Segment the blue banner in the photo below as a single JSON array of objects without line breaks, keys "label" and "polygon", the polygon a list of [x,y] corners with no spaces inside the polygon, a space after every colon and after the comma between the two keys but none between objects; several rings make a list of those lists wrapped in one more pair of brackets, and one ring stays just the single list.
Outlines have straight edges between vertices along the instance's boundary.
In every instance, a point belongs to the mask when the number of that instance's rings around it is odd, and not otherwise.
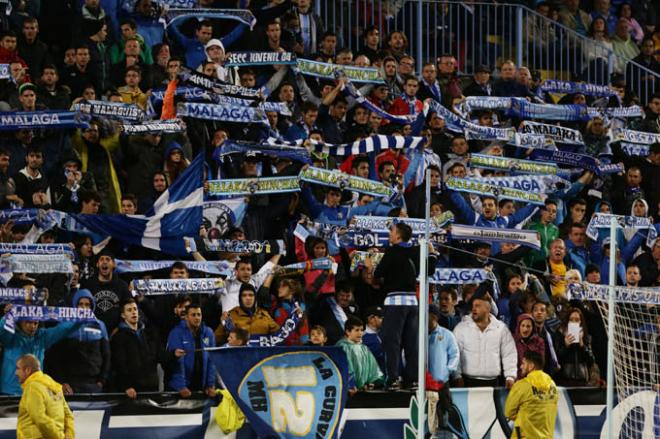
[{"label": "blue banner", "polygon": [[64,111],[47,111],[19,112],[0,112],[0,131],[13,131],[21,129],[53,129],[82,128],[89,127],[85,117],[78,112]]},{"label": "blue banner", "polygon": [[579,93],[590,96],[612,96],[616,94],[613,89],[606,85],[600,85],[557,80],[546,80],[540,86],[541,90],[548,92],[557,93],[572,94]]},{"label": "blue banner", "polygon": [[259,108],[210,104],[206,103],[179,103],[177,106],[177,116],[182,116],[200,119],[242,123],[255,123],[268,124],[268,120],[264,111]]},{"label": "blue banner", "polygon": [[140,273],[148,271],[165,270],[171,269],[172,265],[178,262],[182,262],[190,270],[198,271],[210,274],[225,276],[231,276],[233,273],[232,265],[226,261],[179,261],[131,260],[125,260],[115,259],[117,273]]},{"label": "blue banner", "polygon": [[582,105],[566,105],[540,104],[532,103],[523,98],[512,98],[511,106],[506,112],[507,116],[512,117],[516,117],[526,119],[538,119],[560,121],[585,121],[591,119],[587,107]]},{"label": "blue banner", "polygon": [[226,60],[225,67],[244,66],[273,65],[293,65],[297,64],[295,53],[291,52],[274,52],[232,52],[227,55]]},{"label": "blue banner", "polygon": [[347,396],[348,378],[348,367],[345,353],[338,347],[283,348],[271,347],[246,347],[242,348],[218,348],[208,351],[223,381],[259,437],[275,437],[283,439],[334,439],[339,437],[339,424]]},{"label": "blue banner", "polygon": [[111,102],[91,100],[82,100],[73,107],[82,114],[104,118],[108,118],[116,120],[138,122],[142,121],[147,117],[143,110],[136,105],[117,102]]},{"label": "blue banner", "polygon": [[93,322],[97,321],[93,309],[65,307],[57,307],[26,305],[19,305],[17,304],[12,306],[10,311],[5,318],[4,329],[11,333],[15,333],[15,321],[46,321],[69,322],[74,321]]},{"label": "blue banner", "polygon": [[64,254],[74,257],[74,248],[68,244],[32,244],[10,243],[0,243],[0,254],[4,254],[8,253],[13,254],[39,254],[43,255]]},{"label": "blue banner", "polygon": [[217,79],[187,68],[183,67],[182,66],[180,75],[183,81],[190,84],[211,92],[223,95],[228,95],[250,100],[261,100],[262,96],[259,90],[226,83]]},{"label": "blue banner", "polygon": [[0,210],[0,223],[6,223],[12,220],[16,224],[34,224],[40,220],[40,214],[39,209],[33,208],[31,209],[6,209]]}]

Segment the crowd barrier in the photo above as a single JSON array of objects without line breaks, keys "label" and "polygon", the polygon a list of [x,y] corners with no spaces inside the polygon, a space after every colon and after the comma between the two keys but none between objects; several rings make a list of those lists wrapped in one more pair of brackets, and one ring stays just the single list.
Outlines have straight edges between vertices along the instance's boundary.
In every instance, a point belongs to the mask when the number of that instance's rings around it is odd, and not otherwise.
[{"label": "crowd barrier", "polygon": [[[158,394],[142,395],[133,402],[122,395],[84,395],[67,397],[75,416],[77,437],[84,439],[144,439],[191,438],[207,439],[225,437],[214,421],[215,403],[199,395],[189,399],[179,399],[176,394]],[[399,438],[404,439],[404,427],[410,416],[411,393],[403,392],[369,392],[361,393],[350,399],[344,413],[343,439],[374,437],[393,439]],[[509,438],[510,428],[503,415],[504,402],[507,390],[479,388],[475,389],[452,389],[454,408],[450,421],[461,438]],[[567,438],[599,438],[604,427],[605,407],[605,390],[589,388],[562,388],[555,437]],[[0,398],[0,439],[16,438],[15,426],[19,399],[14,397]],[[654,398],[649,404],[648,391],[641,391],[630,396],[626,402],[635,401],[641,409],[653,412]],[[235,437],[239,439],[255,438],[247,424]],[[619,421],[615,421],[615,428],[619,428],[626,415],[614,409]],[[626,404],[626,411],[637,404]],[[647,416],[648,422],[653,422],[653,415]]]},{"label": "crowd barrier", "polygon": [[317,0],[316,8],[327,29],[336,30],[339,38],[338,47],[348,47],[357,52],[364,46],[363,31],[374,23],[380,30],[382,47],[387,47],[385,43],[387,35],[394,30],[403,31],[409,40],[407,51],[415,57],[419,72],[423,62],[434,62],[440,54],[450,53],[457,57],[459,74],[470,75],[483,63],[493,69],[505,59],[513,59],[516,63],[541,72],[543,79],[573,80],[580,78],[589,83],[607,84],[612,72],[624,74],[628,86],[634,90],[645,105],[655,91],[660,89],[660,75],[626,58],[618,56],[607,47],[521,5],[498,3],[458,2],[430,0],[401,0],[374,2],[363,0]]}]

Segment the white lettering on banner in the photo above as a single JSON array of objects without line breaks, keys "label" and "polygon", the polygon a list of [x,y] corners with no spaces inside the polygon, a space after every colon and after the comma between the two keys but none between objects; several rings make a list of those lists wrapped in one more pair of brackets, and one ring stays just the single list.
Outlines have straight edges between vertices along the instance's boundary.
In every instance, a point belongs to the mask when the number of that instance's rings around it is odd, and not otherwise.
[{"label": "white lettering on banner", "polygon": [[288,432],[297,436],[306,436],[310,431],[314,422],[315,406],[315,397],[311,392],[303,391],[296,392],[296,397],[295,402],[291,393],[285,390],[269,390],[269,394],[272,418],[272,426],[275,431],[279,433],[283,433]]},{"label": "white lettering on banner", "polygon": [[262,370],[268,388],[296,386],[317,386],[316,371],[312,366],[290,367],[279,367],[265,366]]},{"label": "white lettering on banner", "polygon": [[44,125],[59,124],[59,116],[56,114],[33,114],[29,115],[13,114],[0,114],[0,124],[5,125]]},{"label": "white lettering on banner", "polygon": [[[634,431],[639,432],[639,437],[646,438],[651,438],[656,437],[654,423],[656,407],[657,392],[648,390],[635,393],[629,396],[615,406],[612,412],[613,420],[613,431],[611,436],[607,436],[607,424],[602,427],[600,438],[605,439],[609,437],[620,437],[622,427],[626,424],[626,420],[631,411],[635,408],[636,414],[634,415],[635,423]],[[639,413],[640,408],[643,414]],[[641,426],[638,423],[643,422]]]}]

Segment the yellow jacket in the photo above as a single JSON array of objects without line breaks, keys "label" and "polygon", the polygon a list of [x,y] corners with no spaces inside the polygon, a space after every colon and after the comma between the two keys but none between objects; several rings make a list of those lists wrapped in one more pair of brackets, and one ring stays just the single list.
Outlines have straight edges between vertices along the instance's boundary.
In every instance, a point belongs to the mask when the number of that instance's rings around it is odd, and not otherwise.
[{"label": "yellow jacket", "polygon": [[23,391],[19,406],[17,429],[17,439],[73,439],[75,436],[73,415],[63,396],[62,386],[47,375],[39,371],[29,376],[22,385]]},{"label": "yellow jacket", "polygon": [[544,439],[553,438],[559,396],[555,385],[550,376],[542,371],[532,371],[523,379],[514,384],[507,398],[505,406],[505,416],[510,419],[515,419],[514,430],[511,436],[512,439]]}]

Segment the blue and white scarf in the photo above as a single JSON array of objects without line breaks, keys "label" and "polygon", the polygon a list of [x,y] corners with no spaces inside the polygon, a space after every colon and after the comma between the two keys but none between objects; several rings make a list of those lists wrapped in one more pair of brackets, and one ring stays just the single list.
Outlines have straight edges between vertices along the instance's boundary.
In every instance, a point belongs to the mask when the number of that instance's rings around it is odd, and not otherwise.
[{"label": "blue and white scarf", "polygon": [[537,232],[530,230],[507,229],[461,225],[462,224],[453,224],[450,233],[450,239],[492,242],[505,242],[518,244],[530,247],[540,251],[541,248],[541,242]]},{"label": "blue and white scarf", "polygon": [[262,100],[262,93],[258,90],[226,83],[215,78],[208,76],[185,67],[182,67],[180,75],[183,81],[211,92],[223,95],[227,95],[249,100]]},{"label": "blue and white scarf", "polygon": [[179,103],[177,106],[177,116],[189,117],[199,119],[241,123],[256,123],[268,125],[268,120],[265,113],[262,109],[258,108],[239,106],[230,106],[202,103]]},{"label": "blue and white scarf", "polygon": [[516,117],[524,119],[538,119],[560,121],[585,121],[591,119],[587,107],[582,105],[566,105],[542,104],[532,103],[523,98],[512,98],[511,106],[506,113],[508,117]]},{"label": "blue and white scarf", "polygon": [[545,80],[540,86],[541,91],[555,93],[574,94],[578,93],[590,96],[612,96],[616,94],[609,86],[584,83],[579,83],[567,81],[555,80]]},{"label": "blue and white scarf", "polygon": [[491,184],[485,182],[464,178],[457,178],[451,177],[445,183],[447,188],[454,190],[482,195],[492,196],[498,199],[506,199],[515,200],[538,205],[543,205],[547,196],[542,193],[537,193]]},{"label": "blue and white scarf", "polygon": [[0,273],[6,274],[11,273],[72,273],[73,271],[71,260],[66,256],[62,255],[40,254],[12,254],[14,255],[0,257]]},{"label": "blue and white scarf", "polygon": [[419,115],[417,117],[413,115],[394,115],[387,112],[362,95],[360,91],[349,81],[345,85],[342,91],[346,95],[354,99],[360,105],[372,112],[380,116],[387,121],[397,124],[404,125],[413,123]]},{"label": "blue and white scarf", "polygon": [[359,250],[352,253],[351,258],[351,263],[350,272],[353,273],[359,269],[365,267],[367,259],[371,259],[374,267],[377,267],[385,254],[380,252],[363,251],[359,251]]},{"label": "blue and white scarf", "polygon": [[[162,261],[140,260],[125,260],[117,259],[115,261],[117,273],[140,273],[159,270],[169,270],[176,261]],[[226,261],[181,261],[189,270],[198,271],[214,275],[225,276],[231,276],[233,272],[232,264]]]},{"label": "blue and white scarf", "polygon": [[353,82],[372,83],[384,84],[385,82],[379,69],[368,67],[359,67],[335,64],[298,58],[297,63],[297,68],[302,74],[332,80],[336,79],[336,72],[340,72]]},{"label": "blue and white scarf", "polygon": [[541,135],[551,139],[555,142],[576,145],[583,145],[584,141],[581,133],[577,130],[550,124],[527,121],[523,121],[521,132],[526,133],[531,133]]},{"label": "blue and white scarf", "polygon": [[208,181],[209,188],[208,195],[215,196],[261,195],[274,193],[278,194],[290,192],[296,192],[300,190],[299,181],[297,176],[291,177],[273,177],[214,180]]},{"label": "blue and white scarf", "polygon": [[39,209],[33,208],[28,209],[6,209],[0,210],[0,223],[3,224],[12,221],[16,224],[34,224],[44,220],[45,215],[42,214]]},{"label": "blue and white scarf", "polygon": [[367,154],[373,152],[378,152],[389,149],[416,149],[423,145],[427,140],[423,137],[412,137],[376,135],[367,138],[355,141],[351,143],[335,145],[311,140],[311,142],[315,151],[333,156],[342,156],[362,154]]},{"label": "blue and white scarf", "polygon": [[654,243],[658,236],[657,231],[654,226],[652,219],[648,217],[625,216],[601,213],[595,213],[592,217],[587,227],[586,234],[590,239],[595,240],[598,238],[598,229],[603,228],[610,229],[611,218],[616,218],[617,223],[617,227],[625,228],[648,229],[646,244],[648,247],[652,248]]},{"label": "blue and white scarf", "polygon": [[[639,304],[660,306],[660,295],[657,287],[650,287],[646,288],[617,286],[614,290],[615,294],[614,300],[618,303]],[[609,300],[610,294],[610,287],[606,285],[591,284],[586,282],[581,284],[575,283],[569,284],[569,300],[600,301],[605,302]]]},{"label": "blue and white scarf", "polygon": [[197,20],[201,18],[210,19],[222,19],[238,21],[248,26],[252,29],[256,23],[256,19],[250,10],[246,9],[212,9],[194,8],[198,2],[187,0],[166,0],[169,2],[176,2],[175,6],[179,6],[183,3],[188,7],[176,7],[168,9],[167,18],[168,18],[167,25],[168,27],[177,21],[193,18]]},{"label": "blue and white scarf", "polygon": [[480,110],[484,109],[493,110],[505,110],[511,107],[511,97],[478,96],[468,96],[465,100],[464,105],[465,111],[469,113],[475,110]]},{"label": "blue and white scarf", "polygon": [[528,148],[537,148],[550,149],[552,150],[557,149],[553,139],[548,138],[541,134],[525,133],[516,132],[512,141],[508,142],[511,144],[517,146]]},{"label": "blue and white scarf", "polygon": [[635,106],[623,107],[588,107],[587,111],[591,118],[600,117],[605,119],[610,118],[635,118],[642,117],[644,114],[641,107],[634,105]]},{"label": "blue and white scarf", "polygon": [[4,329],[11,333],[15,333],[15,321],[35,321],[80,322],[96,322],[97,320],[92,309],[82,308],[60,307],[53,307],[29,305],[14,305],[10,311],[5,317]]},{"label": "blue and white scarf", "polygon": [[556,175],[548,174],[550,175],[525,175],[497,177],[468,177],[468,179],[502,187],[510,188],[524,191],[549,194],[558,190],[558,186],[562,189],[570,187],[570,182]]},{"label": "blue and white scarf", "polygon": [[32,244],[10,243],[0,243],[0,254],[22,254],[45,255],[68,255],[72,257],[74,256],[74,249],[68,244]]},{"label": "blue and white scarf", "polygon": [[[253,106],[254,102],[249,100],[225,95],[215,94],[210,94],[209,99],[215,103],[221,105],[238,107],[243,106]],[[281,115],[288,116],[293,114],[285,102],[265,101],[267,102],[260,102],[258,107],[264,111],[271,111],[276,112]]]},{"label": "blue and white scarf", "polygon": [[[369,216],[355,215],[352,219],[350,228],[357,230],[362,230],[384,232],[388,232],[392,226],[398,223],[402,223],[411,227],[413,234],[424,234],[426,227],[425,219],[413,218],[386,217],[380,216]],[[431,219],[430,224],[430,233],[441,233],[443,228],[454,221],[454,214],[449,211]]]},{"label": "blue and white scarf", "polygon": [[[181,97],[188,102],[211,101],[212,99],[210,92],[200,87],[188,86],[181,85],[176,87],[175,94],[176,97]],[[150,98],[151,104],[155,106],[162,104],[167,89],[162,87],[153,89]]]},{"label": "blue and white scarf", "polygon": [[174,119],[170,120],[163,120],[150,122],[146,122],[139,124],[122,124],[122,133],[129,136],[138,135],[142,135],[153,134],[160,135],[164,133],[177,133],[184,132],[186,129],[185,123],[179,119]]},{"label": "blue and white scarf", "polygon": [[660,134],[656,133],[645,132],[637,131],[621,128],[611,130],[610,137],[612,142],[622,141],[630,143],[649,145],[660,141]]},{"label": "blue and white scarf", "polygon": [[74,109],[80,113],[96,117],[106,118],[116,120],[125,121],[140,122],[146,119],[146,115],[144,111],[136,105],[116,102],[111,102],[92,100],[83,100],[74,105]]},{"label": "blue and white scarf", "polygon": [[40,289],[32,288],[0,288],[0,303],[9,303],[30,304],[45,305],[47,297],[46,290],[39,288]]},{"label": "blue and white scarf", "polygon": [[649,145],[639,144],[635,143],[621,142],[620,146],[622,151],[628,156],[633,156],[646,157],[650,154],[650,149]]},{"label": "blue and white scarf", "polygon": [[206,294],[215,295],[220,294],[225,291],[225,284],[223,279],[219,278],[198,278],[196,279],[139,279],[131,282],[130,287],[133,296],[141,295],[145,295],[149,296],[154,295],[189,294]]},{"label": "blue and white scarf", "polygon": [[542,163],[533,161],[496,156],[477,154],[470,155],[469,167],[474,168],[487,169],[499,171],[515,172],[521,174],[547,174],[554,175],[558,173],[558,166],[554,163]]},{"label": "blue and white scarf", "polygon": [[243,154],[249,152],[257,153],[266,156],[275,156],[280,158],[284,158],[308,164],[312,163],[311,157],[308,151],[302,147],[293,147],[283,143],[276,145],[272,143],[264,144],[245,142],[236,142],[227,140],[223,143],[222,148],[216,148],[213,153],[213,158],[217,161],[221,161],[224,156],[232,154]]},{"label": "blue and white scarf", "polygon": [[0,131],[14,131],[22,129],[56,129],[79,128],[86,128],[89,126],[87,122],[88,118],[78,112],[64,111],[52,111],[15,112],[0,112]]},{"label": "blue and white scarf", "polygon": [[460,133],[469,132],[472,138],[484,140],[498,140],[509,141],[514,138],[515,132],[514,128],[497,128],[477,125],[464,119],[438,103],[434,101],[430,101],[425,104],[423,114],[427,117],[430,112],[434,112],[440,117],[444,119],[448,130]]},{"label": "blue and white scarf", "polygon": [[605,164],[601,165],[597,159],[589,155],[557,150],[554,151],[538,149],[534,149],[529,157],[533,160],[537,160],[546,162],[548,161],[573,167],[578,167],[595,172],[599,175],[609,173],[617,173],[623,171],[622,167],[617,164]]},{"label": "blue and white scarf", "polygon": [[277,242],[278,249],[281,251],[285,249],[283,240],[270,241],[240,240],[221,239],[215,240],[204,239],[204,243],[207,251],[247,254],[265,254],[272,253],[272,244]]},{"label": "blue and white scarf", "polygon": [[247,344],[249,346],[258,346],[262,347],[267,346],[278,346],[284,344],[284,343],[296,329],[299,325],[302,319],[302,315],[294,312],[288,317],[275,334],[271,335],[255,335],[251,337]]},{"label": "blue and white scarf", "polygon": [[299,177],[300,180],[344,190],[349,190],[374,196],[375,197],[386,197],[390,199],[397,196],[398,192],[395,188],[380,182],[347,174],[337,170],[328,170],[323,168],[309,167],[300,172]]},{"label": "blue and white scarf", "polygon": [[[338,247],[349,248],[382,248],[390,246],[389,237],[389,231],[377,230],[356,229],[350,228],[351,229],[336,233],[334,237],[334,242]],[[430,243],[445,243],[447,240],[447,234],[445,230],[441,229],[433,232],[430,238]],[[414,233],[409,242],[410,245],[419,245],[419,240],[424,237],[423,233]]]},{"label": "blue and white scarf", "polygon": [[263,65],[293,65],[297,64],[296,54],[292,52],[271,52],[232,52],[227,55],[225,62],[226,67],[258,66]]},{"label": "blue and white scarf", "polygon": [[435,272],[429,278],[429,283],[434,284],[480,284],[488,280],[493,280],[493,273],[483,269],[459,268],[436,268]]}]

